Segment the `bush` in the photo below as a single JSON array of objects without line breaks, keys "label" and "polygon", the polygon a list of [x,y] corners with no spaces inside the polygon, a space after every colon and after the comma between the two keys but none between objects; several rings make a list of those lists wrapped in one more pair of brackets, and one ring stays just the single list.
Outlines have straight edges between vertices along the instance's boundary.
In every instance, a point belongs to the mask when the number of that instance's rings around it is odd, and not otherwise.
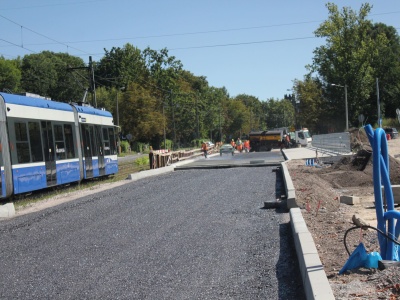
[{"label": "bush", "polygon": [[192,147],[197,148],[201,148],[202,142],[205,140],[203,139],[194,139],[196,140],[192,140],[191,145],[192,143]]},{"label": "bush", "polygon": [[144,153],[148,152],[149,146],[148,144],[139,142],[133,142],[132,145],[132,150],[138,153]]},{"label": "bush", "polygon": [[391,119],[393,118],[386,118],[382,120],[382,127],[397,128],[399,128],[400,127],[399,122],[397,119],[398,118]]},{"label": "bush", "polygon": [[143,156],[139,158],[134,161],[135,165],[140,166],[144,166],[149,165],[149,157],[147,156]]},{"label": "bush", "polygon": [[121,141],[120,144],[121,148],[121,152],[126,153],[130,152],[131,149],[130,148],[129,142],[127,141]]},{"label": "bush", "polygon": [[166,139],[165,144],[164,146],[164,141],[162,141],[161,145],[161,149],[172,149],[173,144],[172,140],[170,140]]}]

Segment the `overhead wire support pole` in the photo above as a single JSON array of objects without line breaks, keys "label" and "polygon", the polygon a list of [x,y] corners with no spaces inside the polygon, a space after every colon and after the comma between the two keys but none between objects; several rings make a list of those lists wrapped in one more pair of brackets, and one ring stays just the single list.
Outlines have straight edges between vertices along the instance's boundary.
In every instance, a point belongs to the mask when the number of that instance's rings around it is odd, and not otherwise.
[{"label": "overhead wire support pole", "polygon": [[87,67],[71,67],[67,68],[68,71],[72,70],[76,70],[83,69],[88,70],[89,74],[89,79],[90,87],[87,89],[85,89],[85,92],[82,102],[83,103],[87,102],[85,101],[87,94],[88,90],[92,95],[92,101],[93,101],[92,105],[97,108],[97,102],[95,90],[94,70],[93,69],[92,57],[90,55],[89,57],[89,66]]},{"label": "overhead wire support pole", "polygon": [[173,101],[173,94],[172,89],[170,92],[172,108],[172,112],[173,126],[173,134],[174,142],[173,149],[176,149],[176,135],[175,118],[175,105]]},{"label": "overhead wire support pole", "polygon": [[93,104],[97,109],[97,103],[95,87],[94,73],[93,69],[92,56],[89,56],[89,66],[90,82],[92,97]]},{"label": "overhead wire support pole", "polygon": [[197,127],[197,139],[201,138],[199,136],[199,119],[198,104],[198,97],[196,94],[196,121],[197,125],[196,123]]},{"label": "overhead wire support pole", "polygon": [[346,83],[344,87],[345,91],[345,107],[346,123],[346,131],[349,131],[348,116],[348,106],[347,91],[347,85]]}]

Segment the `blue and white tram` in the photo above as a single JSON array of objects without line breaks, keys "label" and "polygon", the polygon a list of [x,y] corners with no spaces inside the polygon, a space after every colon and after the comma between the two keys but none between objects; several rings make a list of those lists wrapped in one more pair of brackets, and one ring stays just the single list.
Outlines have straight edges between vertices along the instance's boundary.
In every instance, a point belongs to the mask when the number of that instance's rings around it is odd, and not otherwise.
[{"label": "blue and white tram", "polygon": [[115,134],[112,115],[108,111],[96,109],[89,106],[82,106],[74,105],[79,125],[80,135],[80,145],[79,149],[82,149],[83,160],[83,178],[90,178],[112,174],[118,173],[118,166],[116,144]]},{"label": "blue and white tram", "polygon": [[19,194],[54,186],[80,181],[85,178],[91,178],[118,173],[118,167],[116,145],[112,115],[106,111],[90,107],[75,105],[37,98],[0,93],[0,163],[1,167],[0,186],[0,198],[6,198],[14,194]]}]

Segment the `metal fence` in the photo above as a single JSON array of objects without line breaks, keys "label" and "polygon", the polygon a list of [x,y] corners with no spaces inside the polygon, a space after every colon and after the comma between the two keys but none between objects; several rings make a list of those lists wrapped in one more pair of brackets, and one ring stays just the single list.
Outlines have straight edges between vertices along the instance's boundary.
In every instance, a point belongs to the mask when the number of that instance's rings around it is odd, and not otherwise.
[{"label": "metal fence", "polygon": [[325,134],[317,135],[312,135],[312,146],[320,149],[342,154],[346,154],[351,153],[350,136],[349,132],[344,132],[340,133]]}]

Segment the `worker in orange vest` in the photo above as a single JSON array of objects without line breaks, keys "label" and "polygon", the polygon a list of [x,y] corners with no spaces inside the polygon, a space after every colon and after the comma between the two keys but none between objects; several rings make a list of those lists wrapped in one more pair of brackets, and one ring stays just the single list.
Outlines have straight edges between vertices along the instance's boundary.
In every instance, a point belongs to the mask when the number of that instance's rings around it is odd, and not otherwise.
[{"label": "worker in orange vest", "polygon": [[242,149],[243,145],[242,142],[240,138],[238,138],[236,143],[237,149],[241,154],[243,149],[243,147]]},{"label": "worker in orange vest", "polygon": [[234,139],[232,139],[230,143],[235,150],[236,146]]},{"label": "worker in orange vest", "polygon": [[246,153],[249,152],[250,148],[250,145],[249,140],[245,140],[244,143],[244,149]]},{"label": "worker in orange vest", "polygon": [[201,148],[204,153],[205,158],[207,158],[208,152],[208,147],[207,143],[203,141],[202,146]]}]

